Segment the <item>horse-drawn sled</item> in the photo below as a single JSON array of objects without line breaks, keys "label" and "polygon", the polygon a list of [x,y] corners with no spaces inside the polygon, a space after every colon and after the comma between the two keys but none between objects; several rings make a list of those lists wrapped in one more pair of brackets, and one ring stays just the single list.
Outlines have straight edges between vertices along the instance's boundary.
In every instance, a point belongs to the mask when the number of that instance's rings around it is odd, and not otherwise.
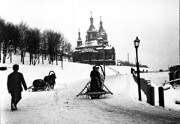
[{"label": "horse-drawn sled", "polygon": [[[83,95],[87,96],[92,99],[99,98],[104,95],[107,94],[112,94],[110,95],[114,94],[108,89],[104,83],[105,79],[105,74],[103,69],[102,66],[98,65],[97,67],[97,65],[93,67],[93,71],[91,71],[91,81],[89,81],[81,91],[80,93],[75,96],[79,97],[77,96],[83,96]],[[101,70],[99,71],[98,71],[100,66]],[[98,77],[97,75],[99,75],[99,79]]]},{"label": "horse-drawn sled", "polygon": [[51,89],[54,89],[54,86],[56,82],[55,83],[56,76],[54,71],[50,71],[48,76],[45,76],[44,79],[38,79],[34,80],[32,86],[29,87],[28,90],[33,92],[38,91],[47,91]]}]

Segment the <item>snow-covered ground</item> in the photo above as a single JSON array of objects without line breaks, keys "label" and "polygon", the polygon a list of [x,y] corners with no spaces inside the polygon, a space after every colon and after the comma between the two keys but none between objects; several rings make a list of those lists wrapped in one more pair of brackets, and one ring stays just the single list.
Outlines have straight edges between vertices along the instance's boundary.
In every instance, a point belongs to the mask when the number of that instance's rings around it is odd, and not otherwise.
[{"label": "snow-covered ground", "polygon": [[[152,86],[154,86],[155,90],[155,106],[159,106],[159,98],[158,89],[161,85],[162,87],[164,82],[169,80],[169,75],[168,73],[170,72],[156,72],[152,73],[152,72],[150,73],[142,73],[141,72],[140,77],[150,81]],[[175,88],[177,89],[171,88],[173,87],[172,86],[168,85],[168,84],[164,86],[165,88],[170,87],[170,89],[166,90],[164,90],[164,97],[165,107],[168,108],[180,111],[180,106],[179,104],[175,104],[176,101],[180,101],[180,87]],[[130,73],[130,69],[131,67],[112,66],[109,67],[112,68],[118,71],[124,73],[122,74],[126,74]],[[146,97],[143,97],[142,101],[146,101]],[[151,69],[150,69],[151,72],[153,70]],[[141,67],[141,70],[143,70],[143,67],[142,69]],[[145,69],[144,70],[147,70],[149,69]]]},{"label": "snow-covered ground", "polygon": [[162,86],[166,89],[169,87],[170,89],[167,90],[164,90],[164,97],[165,107],[168,108],[174,109],[180,111],[180,104],[175,104],[176,101],[180,101],[180,87],[178,87],[174,89],[171,85],[168,84],[164,86],[163,85],[164,82],[169,80],[169,79],[168,73],[170,72],[159,72],[157,73],[145,73],[141,74],[141,78],[142,77],[146,79],[151,81],[151,83],[155,88],[155,104],[157,105],[159,104],[158,93],[158,87]]},{"label": "snow-covered ground", "polygon": [[83,96],[76,97],[76,96],[90,79],[89,74],[92,69],[92,65],[74,63],[68,62],[64,62],[64,67],[62,71],[60,61],[58,66],[54,65],[49,65],[47,64],[43,65],[31,66],[27,64],[23,65],[20,65],[20,69],[19,71],[23,73],[28,86],[32,85],[33,80],[37,79],[41,79],[48,74],[51,70],[55,71],[57,77],[56,82],[55,88],[53,91],[33,92],[29,92],[27,91],[22,93],[23,98],[18,105],[18,111],[12,112],[10,110],[10,96],[7,91],[7,75],[12,72],[12,64],[0,64],[0,66],[9,66],[8,70],[4,71],[0,71],[0,82],[1,88],[0,92],[1,96],[1,123],[4,124],[69,124],[93,124],[91,123],[100,124],[117,124],[121,123],[123,124],[128,123],[132,124],[157,123],[176,123],[180,122],[180,111],[174,109],[164,108],[156,106],[152,106],[146,103],[144,94],[142,94],[144,101],[140,102],[138,101],[137,86],[132,77],[130,73],[130,67],[110,66],[106,68],[106,77],[105,84],[113,93],[113,95],[104,95],[101,99],[97,99],[91,100]]}]

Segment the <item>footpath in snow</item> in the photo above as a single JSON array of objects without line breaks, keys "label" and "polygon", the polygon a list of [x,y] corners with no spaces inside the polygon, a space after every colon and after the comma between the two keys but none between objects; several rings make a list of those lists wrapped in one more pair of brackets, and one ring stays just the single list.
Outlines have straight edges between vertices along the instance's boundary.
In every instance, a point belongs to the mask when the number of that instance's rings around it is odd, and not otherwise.
[{"label": "footpath in snow", "polygon": [[[34,66],[24,65],[20,65],[20,72],[23,73],[28,86],[32,85],[33,80],[42,78],[47,75],[49,71],[54,70],[57,76],[55,90],[43,92],[23,92],[23,98],[20,102],[18,106],[19,107],[18,111],[12,112],[10,110],[10,96],[7,91],[7,87],[6,85],[7,79],[7,75],[13,70],[9,67],[7,71],[0,71],[1,88],[0,92],[1,96],[1,123],[4,124],[68,124],[93,124],[91,123],[100,124],[126,124],[124,123],[133,124],[155,123],[159,124],[170,123],[176,123],[180,122],[180,111],[176,111],[172,109],[163,108],[156,106],[151,106],[143,101],[142,103],[137,100],[137,86],[132,77],[129,67],[106,67],[106,74],[107,76],[105,82],[106,86],[115,94],[111,95],[106,95],[100,99],[90,100],[84,96],[76,97],[76,96],[90,79],[89,74],[92,69],[92,66],[84,64],[71,63],[65,62],[64,65],[64,69],[62,70],[60,64],[59,66],[51,65],[42,65]],[[7,65],[5,66],[12,67],[12,65]]]}]

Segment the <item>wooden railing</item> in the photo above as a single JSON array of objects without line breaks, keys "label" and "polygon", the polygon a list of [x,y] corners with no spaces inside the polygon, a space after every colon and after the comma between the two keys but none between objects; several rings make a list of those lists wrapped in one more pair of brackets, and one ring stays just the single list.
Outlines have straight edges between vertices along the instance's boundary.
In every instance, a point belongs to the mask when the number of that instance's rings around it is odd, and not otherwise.
[{"label": "wooden railing", "polygon": [[170,81],[165,82],[163,85],[168,84],[172,84],[174,82],[180,81],[180,78],[175,79]]}]

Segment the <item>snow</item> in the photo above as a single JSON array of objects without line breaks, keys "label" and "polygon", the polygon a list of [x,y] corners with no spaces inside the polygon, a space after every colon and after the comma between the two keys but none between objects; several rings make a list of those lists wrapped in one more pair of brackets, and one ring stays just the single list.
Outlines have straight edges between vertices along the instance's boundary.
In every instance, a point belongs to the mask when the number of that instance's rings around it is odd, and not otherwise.
[{"label": "snow", "polygon": [[[68,62],[64,62],[63,69],[61,67],[61,62],[57,65],[40,64],[35,66],[29,65],[27,60],[25,65],[20,64],[20,69],[19,71],[23,73],[28,86],[32,85],[33,80],[38,79],[43,79],[51,70],[55,71],[57,77],[56,82],[55,89],[50,91],[36,92],[22,92],[22,99],[18,105],[18,111],[10,112],[10,96],[7,91],[7,87],[6,85],[7,79],[7,75],[12,72],[12,64],[0,64],[0,66],[6,66],[9,68],[5,71],[0,71],[1,91],[0,89],[1,99],[1,123],[4,124],[68,124],[89,124],[96,123],[94,124],[124,123],[132,124],[147,123],[176,123],[180,122],[180,113],[179,109],[174,108],[174,103],[168,103],[172,105],[165,108],[156,106],[152,106],[146,103],[146,99],[144,94],[142,93],[143,98],[142,102],[138,101],[137,86],[132,77],[130,73],[130,67],[120,66],[106,66],[106,77],[105,84],[113,93],[113,95],[106,95],[99,99],[90,100],[84,96],[76,97],[76,96],[82,89],[90,79],[89,74],[92,69],[92,65]],[[173,88],[167,91],[169,92],[173,92]],[[15,63],[19,63],[19,58]],[[174,96],[178,97],[178,93]],[[171,96],[167,97],[170,98]]]},{"label": "snow", "polygon": [[98,41],[96,40],[90,40],[92,41],[85,42],[85,46],[94,46],[98,45]]},{"label": "snow", "polygon": [[177,101],[180,101],[180,88],[175,88],[177,89],[172,88],[172,86],[168,85],[168,84],[164,86],[163,85],[164,82],[169,80],[169,78],[168,73],[170,72],[157,72],[155,73],[147,73],[141,74],[141,77],[145,78],[146,80],[150,80],[152,85],[154,86],[155,90],[155,105],[158,105],[159,104],[158,93],[158,87],[162,86],[166,88],[170,87],[169,88],[171,89],[165,90],[164,91],[164,97],[165,107],[173,109],[180,111],[180,105],[174,103]]}]

